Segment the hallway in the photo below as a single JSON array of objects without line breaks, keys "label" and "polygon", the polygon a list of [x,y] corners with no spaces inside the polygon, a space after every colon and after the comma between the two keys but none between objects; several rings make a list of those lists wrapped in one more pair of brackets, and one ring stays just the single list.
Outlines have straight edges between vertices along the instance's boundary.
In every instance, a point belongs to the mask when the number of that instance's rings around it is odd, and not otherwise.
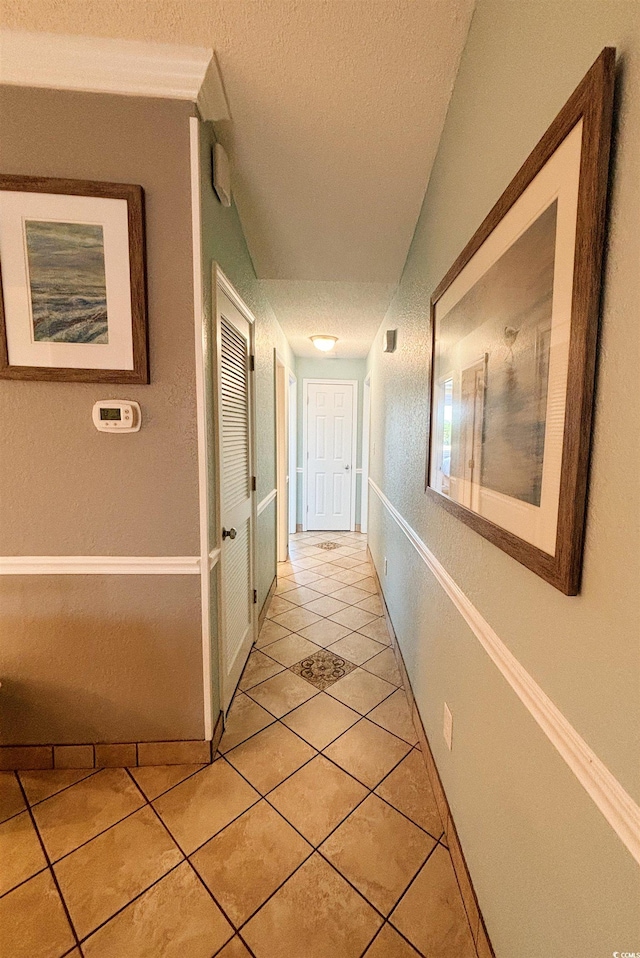
[{"label": "hallway", "polygon": [[475,951],[434,797],[417,742],[385,620],[373,568],[367,558],[365,537],[356,533],[305,533],[292,536],[289,562],[280,564],[277,591],[234,698],[216,761],[212,765],[66,771],[3,772],[0,790],[0,857],[4,863],[0,889],[0,952],[15,957],[138,958],[213,958],[285,958],[409,958],[418,954],[436,958],[473,958]]},{"label": "hallway", "polygon": [[639,277],[640,0],[9,0],[0,10],[0,958],[640,958],[640,521]]}]

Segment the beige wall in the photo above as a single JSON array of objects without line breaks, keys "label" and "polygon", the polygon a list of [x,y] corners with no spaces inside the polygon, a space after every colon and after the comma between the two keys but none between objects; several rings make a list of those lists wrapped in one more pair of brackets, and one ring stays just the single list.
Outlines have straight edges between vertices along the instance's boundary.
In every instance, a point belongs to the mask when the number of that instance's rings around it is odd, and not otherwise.
[{"label": "beige wall", "polygon": [[[372,477],[510,650],[635,800],[640,798],[639,602],[638,477],[640,462],[639,323],[640,308],[638,204],[640,141],[640,5],[634,0],[479,0],[456,82],[441,143],[399,291],[382,328],[398,326],[398,351],[383,355],[379,334],[370,354],[373,411]],[[619,47],[616,128],[583,584],[579,597],[564,596],[424,496],[429,355],[428,305],[430,294],[604,46]],[[498,958],[597,958],[637,948],[640,940],[639,877],[637,864],[488,656],[379,499],[370,496],[370,541],[378,570],[389,561],[383,587]],[[442,734],[444,700],[452,708],[454,723],[454,751],[447,751]]]},{"label": "beige wall", "polygon": [[0,661],[0,744],[119,742],[203,738],[202,657],[200,634],[200,582],[198,576],[120,575],[2,576],[2,631]]},{"label": "beige wall", "polygon": [[[34,554],[191,555],[199,553],[195,413],[189,145],[188,103],[4,87],[0,91],[0,168],[7,173],[138,183],[145,189],[151,385],[147,386],[12,382],[0,381],[3,427],[0,437],[0,554]],[[144,424],[139,434],[119,438],[97,432],[91,421],[92,404],[99,398],[130,398],[140,402]]]},{"label": "beige wall", "polygon": [[[145,188],[151,385],[133,386],[0,381],[0,555],[93,555],[174,556],[199,554],[189,136],[189,103],[5,87],[0,90],[0,168],[7,173],[138,183]],[[0,576],[0,658],[2,742],[120,740],[203,735],[199,576],[34,576]],[[119,437],[98,433],[91,422],[91,407],[98,398],[130,398],[140,402],[144,422],[139,434]]]}]

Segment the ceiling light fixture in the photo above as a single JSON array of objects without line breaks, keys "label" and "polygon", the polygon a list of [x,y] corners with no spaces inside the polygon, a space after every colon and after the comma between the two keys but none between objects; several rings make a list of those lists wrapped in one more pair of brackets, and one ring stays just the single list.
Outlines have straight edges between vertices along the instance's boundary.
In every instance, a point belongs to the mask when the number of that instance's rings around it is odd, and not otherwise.
[{"label": "ceiling light fixture", "polygon": [[315,335],[310,337],[310,339],[316,348],[321,351],[326,352],[332,350],[336,343],[338,338],[334,336],[324,335]]}]

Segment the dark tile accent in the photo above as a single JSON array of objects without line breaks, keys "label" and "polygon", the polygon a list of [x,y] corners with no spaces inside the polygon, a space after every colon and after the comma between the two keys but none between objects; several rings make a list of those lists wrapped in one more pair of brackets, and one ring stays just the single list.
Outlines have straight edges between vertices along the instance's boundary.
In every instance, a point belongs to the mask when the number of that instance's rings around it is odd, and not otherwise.
[{"label": "dark tile accent", "polygon": [[325,650],[321,650],[302,660],[292,667],[291,671],[303,678],[320,690],[324,690],[355,669],[355,665],[342,657]]}]

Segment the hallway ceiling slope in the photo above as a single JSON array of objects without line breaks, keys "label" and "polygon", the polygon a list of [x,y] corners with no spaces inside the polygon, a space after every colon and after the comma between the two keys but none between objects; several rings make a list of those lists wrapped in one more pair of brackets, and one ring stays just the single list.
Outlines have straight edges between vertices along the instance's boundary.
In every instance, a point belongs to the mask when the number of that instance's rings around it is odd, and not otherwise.
[{"label": "hallway ceiling slope", "polygon": [[308,336],[322,332],[339,336],[336,356],[365,357],[400,277],[430,175],[475,0],[144,0],[13,0],[1,13],[4,26],[29,30],[210,46],[216,50],[232,118],[216,124],[216,134],[231,156],[234,194],[256,272],[296,354],[314,355]]}]

